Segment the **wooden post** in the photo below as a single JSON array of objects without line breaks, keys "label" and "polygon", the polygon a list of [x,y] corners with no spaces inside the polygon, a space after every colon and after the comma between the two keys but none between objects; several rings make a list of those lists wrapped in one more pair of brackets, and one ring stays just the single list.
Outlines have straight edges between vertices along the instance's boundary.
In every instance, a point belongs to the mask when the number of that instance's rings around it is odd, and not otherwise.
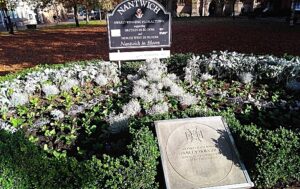
[{"label": "wooden post", "polygon": [[[121,75],[121,60],[118,61],[118,65],[120,72]],[[116,51],[119,53],[120,53],[120,50]]]}]

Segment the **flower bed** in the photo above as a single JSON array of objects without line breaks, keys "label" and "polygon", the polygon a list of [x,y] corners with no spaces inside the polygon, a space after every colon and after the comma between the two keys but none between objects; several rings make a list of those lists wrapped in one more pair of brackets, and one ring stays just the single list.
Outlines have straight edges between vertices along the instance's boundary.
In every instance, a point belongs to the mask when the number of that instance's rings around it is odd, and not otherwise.
[{"label": "flower bed", "polygon": [[154,188],[163,183],[157,183],[155,179],[159,151],[153,135],[153,121],[160,119],[221,115],[226,118],[237,142],[238,147],[257,187],[271,187],[294,183],[300,180],[299,132],[300,118],[299,114],[300,104],[299,92],[300,60],[296,58],[288,60],[271,56],[258,56],[224,52],[214,52],[208,56],[176,55],[162,63],[158,60],[153,60],[124,64],[121,75],[115,63],[103,62],[87,62],[54,67],[40,68],[4,78],[0,84],[0,103],[1,107],[0,130],[1,137],[0,150],[0,172],[4,175],[0,181],[0,186],[6,188],[17,186],[21,188],[75,188]]}]

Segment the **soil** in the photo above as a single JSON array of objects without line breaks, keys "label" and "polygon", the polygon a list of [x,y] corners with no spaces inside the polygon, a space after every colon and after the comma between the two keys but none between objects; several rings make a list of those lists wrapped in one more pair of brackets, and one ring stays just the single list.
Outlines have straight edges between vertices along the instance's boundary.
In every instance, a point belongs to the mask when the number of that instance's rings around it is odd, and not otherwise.
[{"label": "soil", "polygon": [[[171,53],[185,53],[190,52],[199,54],[208,53],[214,50],[224,50],[258,54],[271,54],[281,56],[285,54],[294,55],[300,55],[300,26],[289,27],[287,23],[242,19],[233,20],[229,18],[187,18],[183,19],[175,19],[172,24],[172,42]],[[19,31],[14,35],[0,34],[0,75],[41,64],[53,64],[71,61],[97,59],[101,59],[108,60],[108,43],[106,26],[85,27],[60,29],[42,29],[30,31]]]}]

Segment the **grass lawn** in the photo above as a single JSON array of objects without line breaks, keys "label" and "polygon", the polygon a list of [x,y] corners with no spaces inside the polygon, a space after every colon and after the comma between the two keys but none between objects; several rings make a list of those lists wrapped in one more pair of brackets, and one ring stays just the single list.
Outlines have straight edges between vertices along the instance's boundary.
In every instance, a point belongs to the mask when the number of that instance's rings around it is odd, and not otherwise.
[{"label": "grass lawn", "polygon": [[[86,21],[80,21],[79,23],[81,27],[89,27],[100,26],[104,26],[106,25],[106,21],[104,20],[91,20],[87,23]],[[61,23],[47,27],[43,27],[43,29],[61,29],[72,28],[76,28],[76,25],[74,21],[74,23],[66,22],[68,23],[62,22]]]}]

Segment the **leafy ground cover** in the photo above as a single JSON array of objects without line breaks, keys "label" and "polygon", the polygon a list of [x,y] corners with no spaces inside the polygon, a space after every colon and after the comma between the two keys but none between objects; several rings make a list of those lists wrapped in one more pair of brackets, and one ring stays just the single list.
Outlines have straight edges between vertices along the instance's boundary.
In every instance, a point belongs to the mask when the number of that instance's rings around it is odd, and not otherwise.
[{"label": "leafy ground cover", "polygon": [[178,54],[163,62],[156,60],[126,63],[122,69],[121,76],[116,64],[100,61],[89,61],[63,65],[40,67],[24,71],[20,74],[10,75],[1,78],[0,102],[1,106],[0,131],[0,184],[1,188],[70,188],[163,188],[164,184],[161,168],[158,164],[159,153],[155,136],[153,120],[220,115],[225,118],[233,133],[239,150],[244,161],[257,188],[285,187],[287,185],[298,185],[300,180],[300,131],[300,62],[299,58],[293,57],[286,59],[273,56],[258,56],[241,54],[234,52],[214,52],[206,56],[194,56],[190,54]]},{"label": "leafy ground cover", "polygon": [[[299,45],[300,43],[300,29],[297,25],[292,28],[288,27],[286,23],[250,20],[244,19],[237,19],[234,21],[230,18],[193,18],[173,20],[172,31],[172,53],[209,53],[214,50],[226,50],[235,51],[243,53],[266,54],[273,54],[278,56],[282,56],[286,53],[292,55],[300,55]],[[18,32],[14,36],[0,35],[0,71],[2,75],[8,72],[21,69],[27,67],[31,67],[38,64],[46,64],[64,63],[70,61],[98,59],[101,58],[107,60],[108,56],[107,34],[106,27],[100,24],[95,26],[92,25],[88,27],[83,24],[81,28],[74,28],[70,25],[51,28],[34,31]]]}]

